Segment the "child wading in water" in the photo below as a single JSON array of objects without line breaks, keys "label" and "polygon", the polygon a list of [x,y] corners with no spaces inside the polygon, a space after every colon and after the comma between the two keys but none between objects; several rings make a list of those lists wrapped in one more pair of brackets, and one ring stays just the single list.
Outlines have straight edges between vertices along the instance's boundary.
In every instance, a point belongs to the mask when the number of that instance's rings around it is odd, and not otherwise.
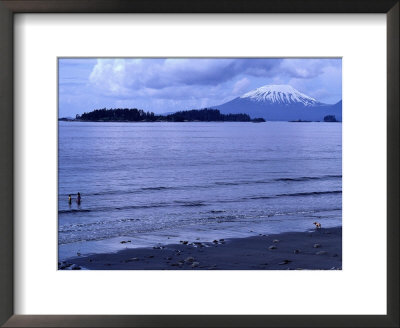
[{"label": "child wading in water", "polygon": [[78,206],[81,202],[81,196],[79,192],[78,192],[77,196],[77,200]]},{"label": "child wading in water", "polygon": [[71,193],[70,195],[69,193],[68,198],[68,202],[70,206],[72,203]]}]

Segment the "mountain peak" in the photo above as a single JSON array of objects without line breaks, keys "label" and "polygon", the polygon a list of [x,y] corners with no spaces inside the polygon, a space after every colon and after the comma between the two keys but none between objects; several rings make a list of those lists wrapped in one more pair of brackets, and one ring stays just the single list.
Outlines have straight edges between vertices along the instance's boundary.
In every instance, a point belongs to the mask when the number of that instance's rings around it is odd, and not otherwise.
[{"label": "mountain peak", "polygon": [[322,104],[315,99],[300,92],[291,86],[289,85],[266,85],[246,93],[239,98],[246,99],[256,102],[263,102],[277,104],[281,105],[300,104],[300,103],[306,106],[313,106]]}]

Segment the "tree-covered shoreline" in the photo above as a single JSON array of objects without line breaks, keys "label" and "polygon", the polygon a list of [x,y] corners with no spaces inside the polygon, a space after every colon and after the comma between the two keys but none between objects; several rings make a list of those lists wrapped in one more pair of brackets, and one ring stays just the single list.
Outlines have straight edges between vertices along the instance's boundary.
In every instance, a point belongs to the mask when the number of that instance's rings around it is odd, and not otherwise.
[{"label": "tree-covered shoreline", "polygon": [[262,122],[266,120],[259,118],[251,119],[248,114],[221,114],[218,109],[208,109],[181,111],[172,114],[162,115],[157,115],[152,112],[145,111],[140,109],[132,108],[134,109],[124,108],[108,109],[105,108],[101,109],[97,109],[87,113],[86,112],[81,115],[76,115],[76,119],[60,118],[59,121],[75,121],[98,122],[253,122]]}]

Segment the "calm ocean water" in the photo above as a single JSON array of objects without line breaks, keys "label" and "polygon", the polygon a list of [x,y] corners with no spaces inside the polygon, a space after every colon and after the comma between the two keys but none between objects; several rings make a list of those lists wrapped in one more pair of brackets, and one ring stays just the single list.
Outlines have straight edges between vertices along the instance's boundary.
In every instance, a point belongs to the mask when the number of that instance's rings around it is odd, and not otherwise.
[{"label": "calm ocean water", "polygon": [[[312,223],[317,220],[325,227],[341,225],[342,190],[342,123],[291,123],[287,122],[247,123],[207,123],[203,122],[185,123],[103,123],[59,122],[59,184],[58,223],[59,255],[60,259],[82,253],[115,251],[123,247],[137,247],[190,240],[211,241],[216,238],[240,237],[262,233],[272,233],[288,231],[303,231],[314,228]],[[75,200],[77,191],[81,193],[82,201],[79,207]],[[68,205],[68,194],[73,194],[73,203]],[[121,240],[130,240],[129,244],[120,244]]]}]

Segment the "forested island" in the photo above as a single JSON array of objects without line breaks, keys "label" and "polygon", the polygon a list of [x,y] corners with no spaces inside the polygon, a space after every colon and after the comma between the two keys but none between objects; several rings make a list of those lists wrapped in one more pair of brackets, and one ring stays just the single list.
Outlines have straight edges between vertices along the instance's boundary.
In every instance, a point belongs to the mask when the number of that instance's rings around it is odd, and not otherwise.
[{"label": "forested island", "polygon": [[103,108],[105,109],[97,109],[87,113],[86,112],[81,115],[76,115],[76,119],[62,118],[58,119],[61,121],[80,121],[103,122],[197,122],[195,121],[204,122],[265,122],[264,118],[259,118],[251,119],[248,114],[221,114],[219,110],[215,109],[208,109],[208,108],[197,110],[179,111],[172,114],[164,115],[156,115],[152,112],[145,111],[140,109],[131,109],[125,108],[109,109]]},{"label": "forested island", "polygon": [[338,122],[335,116],[336,115],[328,115],[324,117],[324,122]]}]

